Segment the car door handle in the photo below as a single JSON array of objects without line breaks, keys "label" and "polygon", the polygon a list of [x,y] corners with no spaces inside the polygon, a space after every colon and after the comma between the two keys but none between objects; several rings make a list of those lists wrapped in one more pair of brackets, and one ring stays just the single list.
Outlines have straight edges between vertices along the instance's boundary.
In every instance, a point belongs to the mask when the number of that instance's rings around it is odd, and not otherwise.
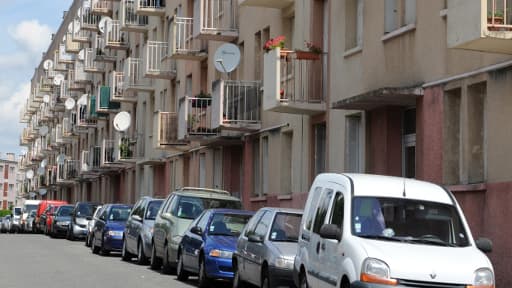
[{"label": "car door handle", "polygon": [[321,253],[320,252],[320,250],[321,246],[322,246],[322,250],[326,248],[325,247],[324,245],[321,245],[320,240],[318,243],[317,241],[316,250],[317,254]]}]

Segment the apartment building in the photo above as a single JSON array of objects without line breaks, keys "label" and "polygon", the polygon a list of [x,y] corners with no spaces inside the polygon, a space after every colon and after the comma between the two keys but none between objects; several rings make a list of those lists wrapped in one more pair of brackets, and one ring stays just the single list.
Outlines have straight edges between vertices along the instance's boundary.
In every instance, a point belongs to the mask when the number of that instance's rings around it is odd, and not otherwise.
[{"label": "apartment building", "polygon": [[17,182],[18,164],[13,153],[7,153],[4,155],[0,155],[0,186],[2,190],[0,194],[0,209],[4,210],[8,209],[12,206],[15,205],[17,193]]},{"label": "apartment building", "polygon": [[[174,0],[114,1],[74,0],[32,80],[32,91],[20,116],[26,125],[20,143],[29,149],[21,169],[34,171],[31,190],[44,192],[44,197],[74,201],[133,202],[143,195],[164,196],[177,187],[194,186],[226,189],[241,198],[249,210],[265,206],[303,207],[311,180],[320,172],[361,172],[413,177],[446,185],[455,195],[466,213],[474,235],[490,237],[494,242],[494,251],[490,256],[495,266],[498,286],[506,286],[512,282],[505,268],[512,264],[506,255],[512,251],[504,225],[509,213],[507,200],[512,189],[507,149],[511,140],[506,118],[512,108],[508,94],[512,48],[509,43],[512,29],[512,15],[508,15],[509,0],[437,0],[427,1],[405,0],[366,1],[362,0]],[[234,53],[225,43],[235,44],[240,52],[240,62],[230,71],[223,66],[222,55]],[[283,45],[276,43],[266,51],[265,43],[284,35]]]}]

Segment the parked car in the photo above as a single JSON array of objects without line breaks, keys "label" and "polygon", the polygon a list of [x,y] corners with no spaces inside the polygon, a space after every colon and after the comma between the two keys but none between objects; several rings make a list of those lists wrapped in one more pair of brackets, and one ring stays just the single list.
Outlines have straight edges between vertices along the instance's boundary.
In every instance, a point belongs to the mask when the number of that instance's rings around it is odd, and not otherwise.
[{"label": "parked car", "polygon": [[49,227],[49,234],[51,237],[66,236],[71,220],[71,213],[75,207],[72,205],[62,205],[57,208],[53,214],[53,220]]},{"label": "parked car", "polygon": [[1,233],[6,233],[10,231],[11,216],[9,215],[3,217],[3,220],[1,225],[0,228]]},{"label": "parked car", "polygon": [[45,214],[44,219],[46,219],[46,221],[43,232],[47,235],[49,235],[50,231],[54,218],[54,214],[57,209],[64,204],[53,204],[48,207],[48,209]]},{"label": "parked car", "polygon": [[93,215],[92,220],[88,222],[87,227],[87,234],[85,242],[85,246],[90,247],[91,245],[92,233],[95,222],[99,219],[99,217],[101,214],[103,206],[102,205],[98,205]]},{"label": "parked car", "polygon": [[171,272],[176,266],[177,262],[177,251],[182,238],[186,230],[193,220],[202,213],[204,209],[218,208],[241,209],[242,205],[240,199],[232,196],[227,191],[212,189],[184,187],[170,194],[162,205],[155,220],[152,244],[151,262],[150,264],[152,269],[157,269],[163,266],[163,272],[167,274]]},{"label": "parked car", "polygon": [[237,242],[236,252],[233,255],[233,266],[234,272],[233,287],[241,287],[245,282],[250,283],[259,287],[275,287],[283,285],[289,286],[293,284],[293,263],[297,250],[297,244],[299,233],[299,228],[302,217],[302,211],[297,209],[277,208],[266,207],[259,210],[245,227]]},{"label": "parked car", "polygon": [[153,231],[154,221],[159,210],[163,202],[163,199],[156,199],[149,197],[142,197],[135,205],[127,221],[124,233],[122,256],[122,259],[126,261],[131,259],[133,257],[137,257],[137,263],[143,265],[148,263],[148,255],[151,255],[151,242]]},{"label": "parked car", "polygon": [[98,203],[86,202],[77,202],[75,205],[71,215],[71,221],[69,226],[66,237],[69,240],[73,240],[76,238],[80,238],[85,239],[88,233],[87,226],[92,219],[93,214],[97,207],[102,204]]},{"label": "parked car", "polygon": [[23,202],[21,220],[20,222],[21,232],[28,232],[28,218],[32,211],[37,211],[39,205],[41,201],[42,200],[26,200]]},{"label": "parked car", "polygon": [[180,281],[184,281],[188,279],[189,274],[199,275],[199,287],[209,287],[210,283],[212,279],[225,279],[232,280],[233,276],[232,257],[236,248],[237,240],[241,232],[254,213],[250,211],[226,209],[210,209],[203,212],[190,226],[185,233],[180,245],[178,252],[177,276]]},{"label": "parked car", "polygon": [[21,223],[22,207],[18,206],[19,207],[13,207],[11,220],[9,232],[12,233],[19,233],[21,229]]},{"label": "parked car", "polygon": [[489,287],[495,287],[494,274],[492,264],[482,251],[487,252],[491,250],[491,242],[486,239],[474,240],[461,209],[452,193],[436,184],[410,179],[395,177],[358,174],[319,174],[313,182],[307,200],[299,238],[299,247],[294,263],[294,281],[301,287]]},{"label": "parked car", "polygon": [[101,252],[102,255],[106,255],[113,251],[121,251],[123,243],[123,234],[126,222],[130,214],[133,205],[117,204],[106,204],[93,228],[93,233],[91,243],[91,249],[94,254]]},{"label": "parked car", "polygon": [[25,227],[24,232],[30,232],[30,233],[34,232],[33,227],[34,221],[36,214],[36,210],[32,210],[29,215],[28,215],[25,223]]},{"label": "parked car", "polygon": [[46,225],[45,221],[41,222],[41,217],[43,213],[47,208],[48,206],[58,204],[63,205],[68,203],[67,201],[53,200],[42,200],[39,204],[37,209],[33,227],[34,232],[39,233],[41,233],[45,230],[41,229]]}]

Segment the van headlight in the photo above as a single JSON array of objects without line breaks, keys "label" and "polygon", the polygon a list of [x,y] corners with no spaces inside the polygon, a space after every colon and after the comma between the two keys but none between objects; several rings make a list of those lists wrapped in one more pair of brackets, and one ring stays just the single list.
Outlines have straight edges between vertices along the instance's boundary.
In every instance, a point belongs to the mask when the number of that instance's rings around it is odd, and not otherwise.
[{"label": "van headlight", "polygon": [[494,275],[492,271],[490,269],[486,268],[481,268],[477,270],[476,270],[474,274],[474,276],[473,285],[467,287],[470,288],[494,288],[495,286],[494,279]]},{"label": "van headlight", "polygon": [[398,284],[397,280],[390,278],[390,270],[388,265],[384,262],[378,259],[372,258],[368,258],[364,260],[361,272],[360,279],[363,282],[380,284],[389,285],[393,286]]},{"label": "van headlight", "polygon": [[294,259],[282,257],[278,257],[275,262],[275,266],[278,268],[289,269],[293,269]]}]

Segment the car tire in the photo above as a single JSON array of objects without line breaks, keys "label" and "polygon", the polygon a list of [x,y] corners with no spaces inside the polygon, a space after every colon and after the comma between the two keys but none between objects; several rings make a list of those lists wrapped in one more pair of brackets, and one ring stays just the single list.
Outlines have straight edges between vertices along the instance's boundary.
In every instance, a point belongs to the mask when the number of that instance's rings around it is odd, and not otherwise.
[{"label": "car tire", "polygon": [[189,273],[184,268],[183,262],[183,258],[180,252],[178,254],[178,261],[176,271],[177,279],[180,281],[187,281],[189,277]]},{"label": "car tire", "polygon": [[264,271],[262,274],[261,284],[261,288],[268,288],[272,287],[270,283],[270,279],[268,271]]},{"label": "car tire", "polygon": [[95,244],[95,238],[93,234],[91,242],[91,250],[93,254],[98,254],[99,252],[99,246],[98,248]]},{"label": "car tire", "polygon": [[173,272],[173,268],[169,261],[169,253],[168,244],[166,243],[164,247],[164,255],[162,263],[162,273],[168,275],[172,273]]},{"label": "car tire", "polygon": [[152,249],[150,264],[150,268],[154,270],[155,270],[159,269],[162,265],[162,259],[158,258],[156,254],[156,248],[154,243],[153,242]]},{"label": "car tire", "polygon": [[299,277],[299,288],[308,288],[310,287],[307,280],[307,275],[306,277],[305,272],[301,272],[300,276]]},{"label": "car tire", "polygon": [[244,281],[240,278],[240,272],[238,268],[238,265],[232,268],[234,268],[233,286],[233,288],[243,288],[246,286]]},{"label": "car tire", "polygon": [[342,280],[341,287],[342,288],[350,288],[351,284],[350,286],[350,283],[347,278],[345,278]]},{"label": "car tire", "polygon": [[205,261],[204,257],[202,257],[200,258],[199,269],[199,276],[198,274],[199,280],[198,278],[199,284],[199,288],[205,288],[210,287],[210,283],[211,281],[206,273]]},{"label": "car tire", "polygon": [[148,263],[148,259],[144,252],[144,245],[142,241],[140,240],[138,241],[137,250],[137,264],[142,265],[147,265]]},{"label": "car tire", "polygon": [[86,236],[84,245],[87,247],[90,247],[90,237],[88,233],[87,236]]},{"label": "car tire", "polygon": [[123,261],[127,261],[127,262],[131,260],[132,256],[132,254],[128,252],[126,242],[126,238],[123,238],[122,254],[121,257]]},{"label": "car tire", "polygon": [[108,256],[110,253],[110,251],[105,248],[104,243],[104,237],[102,237],[101,245],[100,248],[100,252],[102,256]]}]

